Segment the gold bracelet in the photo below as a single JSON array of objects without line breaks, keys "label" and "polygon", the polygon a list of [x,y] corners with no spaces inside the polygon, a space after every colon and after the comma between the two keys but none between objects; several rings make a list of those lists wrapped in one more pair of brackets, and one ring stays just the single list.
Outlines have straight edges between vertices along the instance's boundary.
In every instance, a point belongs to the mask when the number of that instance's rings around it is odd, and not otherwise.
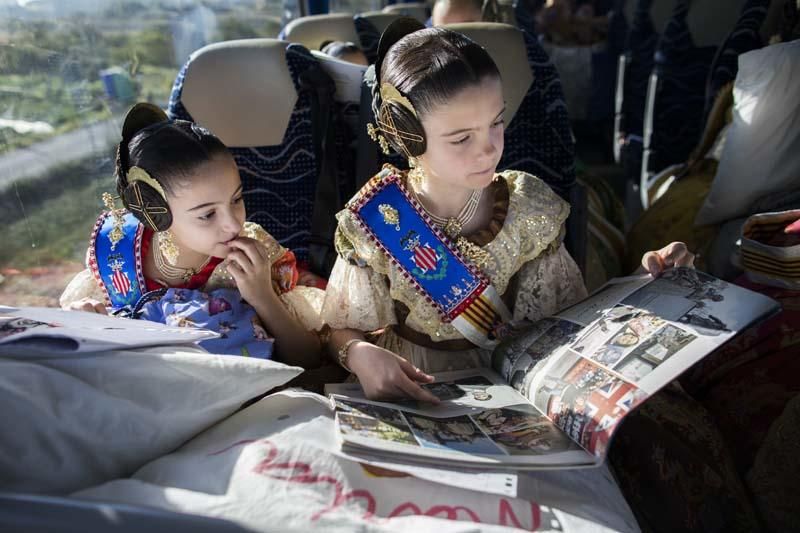
[{"label": "gold bracelet", "polygon": [[352,373],[352,371],[349,367],[346,362],[348,356],[348,352],[350,348],[353,344],[362,340],[362,339],[356,338],[347,340],[338,351],[337,354],[337,360],[340,365],[347,371]]}]

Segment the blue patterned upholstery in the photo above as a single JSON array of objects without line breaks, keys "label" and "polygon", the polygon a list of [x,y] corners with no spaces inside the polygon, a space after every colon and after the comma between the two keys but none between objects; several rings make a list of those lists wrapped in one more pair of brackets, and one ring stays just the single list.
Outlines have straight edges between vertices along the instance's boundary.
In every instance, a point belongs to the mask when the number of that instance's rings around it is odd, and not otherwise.
[{"label": "blue patterned upholstery", "polygon": [[505,147],[503,156],[498,167],[499,170],[512,169],[528,172],[539,177],[564,198],[568,198],[570,190],[575,183],[575,156],[574,143],[562,87],[557,70],[535,37],[523,29],[523,34],[529,63],[533,74],[533,81],[514,116],[505,130]]},{"label": "blue patterned upholstery", "polygon": [[354,18],[354,23],[358,36],[362,50],[366,56],[369,64],[374,64],[377,58],[378,45],[381,33],[369,20],[356,14]]},{"label": "blue patterned upholstery", "polygon": [[[274,146],[244,147],[229,146],[241,174],[248,219],[261,225],[284,246],[294,251],[300,261],[307,259],[313,205],[320,162],[316,160],[312,118],[312,94],[304,89],[301,80],[304,72],[317,63],[307,49],[298,44],[286,44],[286,59],[298,96],[282,143]],[[192,64],[191,58],[181,70],[176,79],[171,94],[168,110],[169,117],[194,121],[182,102],[183,81]]]},{"label": "blue patterned upholstery", "polygon": [[536,30],[534,17],[534,13],[543,6],[544,2],[533,2],[522,0],[518,0],[513,4],[517,27],[528,32],[532,35],[536,35]]},{"label": "blue patterned upholstery", "polygon": [[697,143],[702,133],[705,101],[705,90],[710,68],[717,46],[695,46],[687,21],[691,0],[678,0],[673,14],[666,27],[656,50],[654,73],[658,80],[654,88],[653,107],[651,112],[652,134],[648,139],[645,131],[644,148],[645,153],[642,164],[642,175],[658,171],[669,165],[685,161]]},{"label": "blue patterned upholstery", "polygon": [[591,84],[592,89],[588,97],[589,101],[587,119],[591,121],[602,121],[610,119],[614,113],[614,94],[616,83],[616,71],[619,56],[624,53],[628,29],[628,24],[625,18],[622,7],[624,0],[615,0],[615,8],[611,11],[605,49],[593,52],[591,59],[592,63]]},{"label": "blue patterned upholstery", "polygon": [[747,0],[741,11],[740,16],[733,30],[719,48],[711,66],[711,70],[706,89],[704,118],[707,116],[720,89],[734,80],[738,71],[738,56],[752,50],[760,48],[763,44],[760,33],[760,29],[766,17],[770,4],[770,0]]}]

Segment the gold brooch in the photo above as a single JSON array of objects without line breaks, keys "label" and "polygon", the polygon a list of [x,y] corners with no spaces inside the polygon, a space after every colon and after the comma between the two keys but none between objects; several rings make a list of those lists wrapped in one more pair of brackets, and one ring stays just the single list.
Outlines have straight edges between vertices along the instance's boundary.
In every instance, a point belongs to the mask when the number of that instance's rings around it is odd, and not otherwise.
[{"label": "gold brooch", "polygon": [[400,231],[399,220],[399,212],[395,208],[388,204],[382,204],[377,208],[382,215],[385,223],[390,225],[394,225],[396,231]]},{"label": "gold brooch", "polygon": [[104,192],[101,197],[106,208],[114,218],[112,230],[109,232],[108,237],[111,244],[111,250],[114,251],[116,244],[124,238],[124,232],[122,228],[124,227],[123,209],[116,209],[114,205],[114,198],[109,192]]}]

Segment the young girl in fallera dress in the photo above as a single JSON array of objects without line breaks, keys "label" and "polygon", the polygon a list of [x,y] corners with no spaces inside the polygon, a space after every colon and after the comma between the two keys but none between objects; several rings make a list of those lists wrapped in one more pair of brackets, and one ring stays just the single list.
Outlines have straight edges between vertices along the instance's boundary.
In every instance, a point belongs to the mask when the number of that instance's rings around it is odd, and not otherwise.
[{"label": "young girl in fallera dress", "polygon": [[[442,28],[423,29],[408,18],[389,25],[380,42],[373,102],[377,124],[370,127],[374,139],[409,159],[409,173],[386,165],[339,213],[336,240],[338,258],[329,280],[321,319],[331,327],[329,352],[357,377],[369,398],[409,397],[434,403],[437,399],[419,385],[433,381],[431,373],[489,365],[492,344],[491,325],[510,319],[536,320],[551,315],[587,296],[580,272],[562,243],[569,206],[540,179],[519,171],[495,172],[503,151],[505,106],[499,71],[486,50],[462,35]],[[682,243],[674,243],[643,256],[642,266],[654,275],[671,266],[692,266],[693,256]],[[482,292],[482,310],[447,307],[477,285]],[[444,271],[463,261],[467,268],[451,280]],[[436,302],[437,278],[453,283]],[[475,315],[484,312],[488,328],[475,327]],[[450,241],[452,251],[436,247]],[[413,228],[405,223],[417,219]]]},{"label": "young girl in fallera dress", "polygon": [[323,293],[318,289],[298,286],[294,256],[258,225],[246,221],[240,176],[232,156],[222,142],[210,132],[188,121],[169,121],[162,110],[149,104],[136,104],[126,116],[116,163],[117,191],[125,210],[114,207],[111,195],[104,195],[108,210],[99,217],[87,254],[87,269],[73,279],[60,298],[63,308],[100,313],[123,308],[134,309],[144,318],[173,325],[199,325],[218,331],[222,337],[201,344],[211,352],[272,358],[307,368],[320,364],[320,340],[314,330],[320,327],[318,312]]}]

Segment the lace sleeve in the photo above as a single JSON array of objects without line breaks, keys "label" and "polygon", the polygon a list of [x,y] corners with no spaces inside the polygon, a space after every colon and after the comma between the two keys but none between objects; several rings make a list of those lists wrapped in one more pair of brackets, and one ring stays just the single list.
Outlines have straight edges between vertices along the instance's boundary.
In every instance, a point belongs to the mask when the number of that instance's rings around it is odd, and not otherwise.
[{"label": "lace sleeve", "polygon": [[349,328],[364,331],[372,331],[397,323],[392,300],[385,276],[376,272],[371,267],[353,265],[339,256],[334,266],[327,287],[321,315],[323,322],[335,329]]},{"label": "lace sleeve", "polygon": [[280,294],[279,298],[290,314],[304,326],[309,331],[319,331],[323,326],[320,316],[321,307],[325,296],[325,292],[317,288],[298,285],[290,291]]},{"label": "lace sleeve", "polygon": [[534,321],[552,315],[565,308],[585,298],[587,293],[580,271],[562,243],[559,248],[550,253],[545,253],[526,263],[519,272],[518,288],[513,315],[516,320],[526,318]]},{"label": "lace sleeve", "polygon": [[89,269],[85,269],[77,274],[69,283],[59,298],[59,305],[65,307],[72,302],[77,301],[83,298],[91,298],[101,302],[105,302],[105,296],[102,289],[98,285],[95,279]]}]

